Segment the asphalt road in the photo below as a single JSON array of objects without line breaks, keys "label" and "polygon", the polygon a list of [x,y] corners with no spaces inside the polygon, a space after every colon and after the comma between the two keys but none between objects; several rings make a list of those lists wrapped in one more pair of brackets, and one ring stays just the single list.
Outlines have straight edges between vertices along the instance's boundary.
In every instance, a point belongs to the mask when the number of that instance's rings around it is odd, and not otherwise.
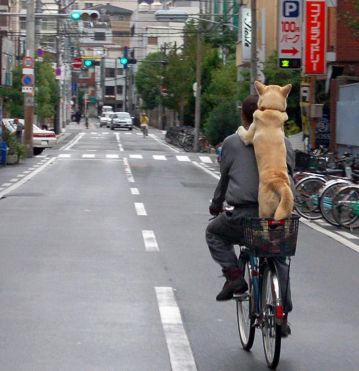
[{"label": "asphalt road", "polygon": [[[208,220],[208,203],[217,182],[218,169],[212,156],[181,152],[166,145],[160,131],[151,130],[149,137],[143,138],[136,129],[132,132],[70,126],[58,148],[45,151],[42,156],[31,159],[20,165],[0,170],[0,371],[111,371],[183,371],[192,370],[215,371],[267,370],[259,331],[251,353],[241,350],[237,328],[234,302],[218,303],[214,299],[223,284],[220,269],[211,259],[203,237]],[[356,235],[338,240],[320,230],[301,223],[297,253],[293,259],[291,271],[294,309],[290,317],[293,335],[283,341],[279,370],[292,371],[341,371],[358,370],[359,335],[357,321],[359,302],[359,260]]]}]

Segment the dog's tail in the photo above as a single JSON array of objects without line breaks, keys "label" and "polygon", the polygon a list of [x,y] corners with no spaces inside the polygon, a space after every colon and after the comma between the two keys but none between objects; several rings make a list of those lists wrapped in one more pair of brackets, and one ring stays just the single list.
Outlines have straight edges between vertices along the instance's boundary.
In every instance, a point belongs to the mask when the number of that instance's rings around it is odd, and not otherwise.
[{"label": "dog's tail", "polygon": [[277,187],[276,191],[280,197],[280,201],[274,215],[274,220],[279,220],[284,219],[290,217],[294,206],[294,199],[293,194],[289,185],[287,184],[281,184]]}]

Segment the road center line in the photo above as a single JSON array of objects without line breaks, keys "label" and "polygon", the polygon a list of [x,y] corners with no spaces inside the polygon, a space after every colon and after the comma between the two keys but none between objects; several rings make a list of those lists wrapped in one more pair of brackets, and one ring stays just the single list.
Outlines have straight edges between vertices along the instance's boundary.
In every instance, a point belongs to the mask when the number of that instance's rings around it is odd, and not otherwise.
[{"label": "road center line", "polygon": [[128,181],[128,182],[133,183],[135,182],[134,178],[132,174],[131,169],[129,165],[128,159],[127,158],[123,158],[123,161],[125,169],[125,173],[127,177]]},{"label": "road center line", "polygon": [[180,312],[175,299],[173,288],[169,287],[155,287],[156,294],[160,313],[161,320],[165,336],[170,358],[171,368],[172,371],[196,371],[197,369],[189,342],[183,326]]},{"label": "road center line", "polygon": [[134,195],[139,195],[140,194],[138,188],[130,188],[131,194]]},{"label": "road center line", "polygon": [[142,216],[146,216],[147,214],[147,212],[146,211],[143,203],[134,203],[137,215]]},{"label": "road center line", "polygon": [[142,233],[144,241],[146,251],[151,252],[158,252],[159,250],[159,249],[155,235],[153,231],[151,230],[143,230]]}]

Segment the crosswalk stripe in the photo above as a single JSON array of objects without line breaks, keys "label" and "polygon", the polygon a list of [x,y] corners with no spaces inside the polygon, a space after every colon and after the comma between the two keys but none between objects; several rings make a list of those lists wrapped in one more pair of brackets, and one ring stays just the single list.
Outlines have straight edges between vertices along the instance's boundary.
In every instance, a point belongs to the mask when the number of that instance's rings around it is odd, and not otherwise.
[{"label": "crosswalk stripe", "polygon": [[176,156],[177,160],[181,162],[189,162],[190,160],[188,156],[178,156],[180,155]]},{"label": "crosswalk stripe", "polygon": [[59,154],[58,157],[61,158],[70,158],[71,156],[71,154]]},{"label": "crosswalk stripe", "polygon": [[153,158],[156,160],[167,160],[167,158],[163,155],[153,155]]},{"label": "crosswalk stripe", "polygon": [[106,158],[113,159],[118,159],[119,157],[119,155],[117,154],[106,154]]},{"label": "crosswalk stripe", "polygon": [[212,163],[212,159],[208,156],[199,156],[200,160],[204,163]]},{"label": "crosswalk stripe", "polygon": [[84,154],[83,153],[82,158],[95,158],[95,154]]},{"label": "crosswalk stripe", "polygon": [[129,158],[136,159],[143,159],[143,156],[140,154],[131,154],[130,153]]}]

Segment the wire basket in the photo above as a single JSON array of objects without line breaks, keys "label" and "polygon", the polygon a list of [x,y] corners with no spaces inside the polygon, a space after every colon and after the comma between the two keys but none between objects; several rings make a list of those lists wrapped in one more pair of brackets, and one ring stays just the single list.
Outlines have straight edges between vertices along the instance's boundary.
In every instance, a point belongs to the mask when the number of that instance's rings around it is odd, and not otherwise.
[{"label": "wire basket", "polygon": [[252,218],[245,218],[243,226],[244,228],[244,244],[249,250],[250,254],[258,257],[283,256],[294,256],[296,251],[297,238],[299,222],[299,216],[293,214],[292,217],[284,220],[276,221],[272,219]]}]

